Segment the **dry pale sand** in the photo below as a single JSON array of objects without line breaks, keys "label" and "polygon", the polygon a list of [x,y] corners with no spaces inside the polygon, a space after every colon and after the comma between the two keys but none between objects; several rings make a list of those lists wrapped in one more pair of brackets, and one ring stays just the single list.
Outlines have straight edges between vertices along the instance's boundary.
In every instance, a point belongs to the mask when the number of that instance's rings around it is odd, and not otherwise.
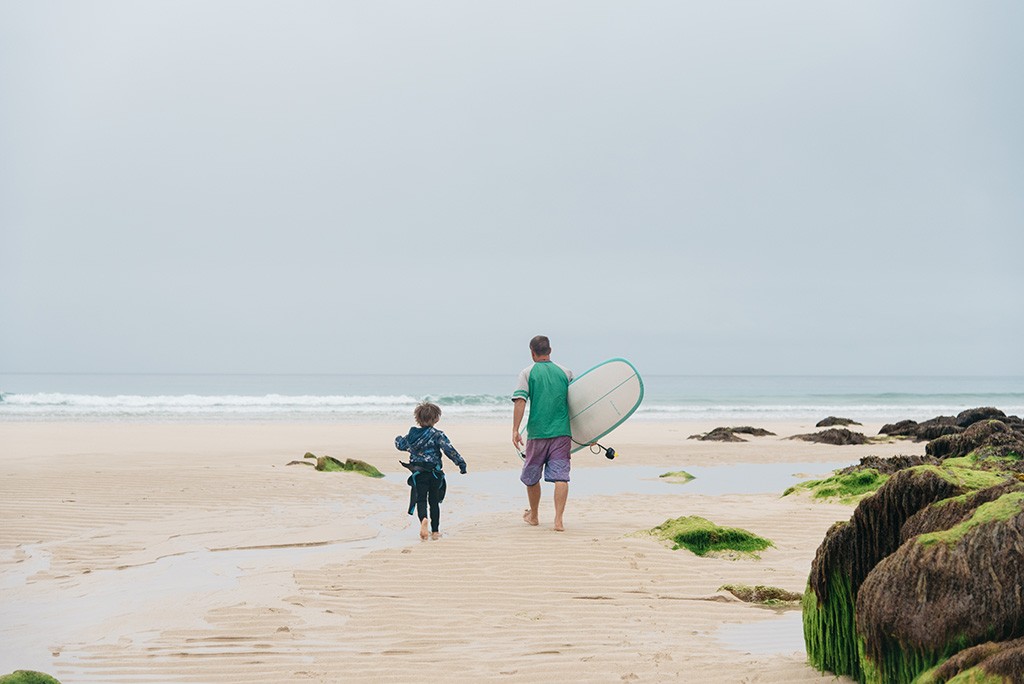
[{"label": "dry pale sand", "polygon": [[[909,443],[838,447],[790,441],[783,437],[814,429],[810,424],[762,425],[778,434],[735,445],[685,439],[716,425],[631,421],[605,440],[621,453],[614,462],[585,452],[575,455],[565,533],[551,531],[551,490],[545,489],[540,527],[527,527],[520,517],[525,500],[508,422],[441,423],[471,467],[465,478],[449,467],[449,496],[443,505],[442,540],[421,542],[406,508],[409,491],[392,441],[406,423],[324,424],[0,423],[0,673],[24,667],[49,672],[65,682],[510,681],[614,681],[819,682],[823,676],[804,664],[798,611],[777,611],[736,602],[717,590],[725,583],[766,584],[802,592],[815,549],[832,522],[850,517],[851,507],[770,493],[742,493],[755,484],[737,467],[735,493],[712,494],[651,479],[641,491],[628,490],[641,465],[657,471],[747,463],[814,463],[807,475],[821,475],[837,462],[851,463],[868,454],[922,453],[922,445]],[[681,515],[698,515],[771,538],[776,545],[756,559],[701,558],[635,533]],[[380,480],[286,464],[307,452],[367,460],[389,475]],[[604,482],[604,491],[586,494],[587,483]],[[856,428],[875,435],[878,424]]]}]

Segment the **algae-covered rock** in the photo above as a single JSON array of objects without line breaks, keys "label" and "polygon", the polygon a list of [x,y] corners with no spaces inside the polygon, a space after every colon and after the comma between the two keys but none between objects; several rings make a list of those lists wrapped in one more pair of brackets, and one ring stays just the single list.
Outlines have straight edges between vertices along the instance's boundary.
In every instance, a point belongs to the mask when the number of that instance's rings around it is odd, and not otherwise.
[{"label": "algae-covered rock", "polygon": [[829,416],[817,423],[815,426],[819,428],[826,427],[857,425],[861,425],[863,424],[848,418]]},{"label": "algae-covered rock", "polygon": [[834,445],[866,444],[868,440],[866,436],[858,432],[853,432],[845,428],[830,428],[819,432],[794,435],[788,438],[790,439]]},{"label": "algae-covered rock", "polygon": [[678,471],[668,472],[658,476],[671,482],[680,483],[685,483],[696,478],[691,474],[682,470]]},{"label": "algae-covered rock", "polygon": [[[921,457],[901,457],[897,462],[867,461],[840,476],[868,472],[864,465],[877,465],[880,476],[888,467],[897,469],[875,493],[862,499],[849,520],[833,525],[817,551],[802,604],[805,641],[810,662],[818,669],[851,676],[861,682],[907,684],[922,676],[918,682],[1023,681],[1006,677],[1023,658],[1020,649],[1004,645],[1024,636],[1024,594],[1020,591],[1024,553],[1024,483],[1017,479],[1019,462],[1012,458],[976,460],[976,455],[943,459],[930,452],[924,464],[906,466]],[[966,648],[992,640],[1004,644],[983,666],[978,659],[949,658]],[[940,437],[932,441],[961,439],[971,430],[981,433],[983,420],[961,434]]]},{"label": "algae-covered rock", "polygon": [[895,552],[879,562],[862,584],[856,600],[857,630],[863,640],[864,656],[878,673],[878,681],[909,682],[923,669],[920,664],[935,665],[958,650],[992,640],[999,641],[1020,637],[1024,624],[1024,593],[1020,592],[1021,570],[1024,566],[1024,492],[1011,492],[978,507],[971,516],[951,528],[919,535],[907,541]]},{"label": "algae-covered rock", "polygon": [[1024,679],[1024,637],[1007,641],[983,643],[963,650],[946,660],[942,664],[923,673],[914,680],[914,684],[1017,684]]},{"label": "algae-covered rock", "polygon": [[803,594],[793,592],[772,586],[758,585],[753,586],[738,584],[729,584],[719,587],[719,591],[727,591],[734,596],[744,602],[776,606],[798,603],[803,599]]},{"label": "algae-covered rock", "polygon": [[758,428],[750,426],[737,426],[730,429],[735,433],[748,434],[755,437],[774,436],[774,433],[763,428]]},{"label": "algae-covered rock", "polygon": [[721,527],[704,518],[696,516],[686,516],[668,520],[664,523],[650,530],[651,534],[674,543],[673,549],[685,548],[699,556],[704,556],[710,553],[733,552],[737,554],[757,557],[757,553],[775,545],[770,540],[760,537],[742,529]]},{"label": "algae-covered rock", "polygon": [[978,407],[960,412],[957,416],[938,416],[920,423],[913,420],[906,420],[884,425],[878,433],[898,437],[908,437],[918,441],[929,441],[943,436],[959,434],[965,429],[979,422],[995,419],[1018,430],[1024,431],[1024,420],[1016,416],[1008,416],[1002,411],[994,407]]},{"label": "algae-covered rock", "polygon": [[985,457],[1008,457],[1019,459],[1024,458],[1024,433],[1015,430],[1000,420],[986,420],[975,423],[959,434],[943,436],[932,441],[926,447],[926,453],[939,458],[963,457],[978,451]]},{"label": "algae-covered rock", "polygon": [[702,441],[737,442],[745,442],[746,440],[738,436],[732,428],[724,427],[718,427],[707,433],[691,435],[687,439],[696,439]]},{"label": "algae-covered rock", "polygon": [[17,670],[12,673],[5,675],[0,675],[0,684],[61,684],[58,680],[51,676],[40,672],[25,670]]},{"label": "algae-covered rock", "polygon": [[935,466],[920,466],[896,472],[874,495],[862,500],[848,522],[835,523],[827,533],[812,562],[808,588],[803,601],[804,636],[809,660],[817,668],[863,680],[865,673],[861,658],[855,620],[855,602],[861,584],[878,562],[895,551],[902,542],[900,532],[905,520],[933,502],[964,493],[964,489],[940,474]]},{"label": "algae-covered rock", "polygon": [[757,437],[770,436],[774,436],[774,433],[762,428],[758,428],[750,426],[739,426],[735,427],[717,427],[707,433],[690,435],[687,439],[695,439],[703,441],[736,442],[745,442],[746,440],[739,436],[739,434],[746,434]]}]

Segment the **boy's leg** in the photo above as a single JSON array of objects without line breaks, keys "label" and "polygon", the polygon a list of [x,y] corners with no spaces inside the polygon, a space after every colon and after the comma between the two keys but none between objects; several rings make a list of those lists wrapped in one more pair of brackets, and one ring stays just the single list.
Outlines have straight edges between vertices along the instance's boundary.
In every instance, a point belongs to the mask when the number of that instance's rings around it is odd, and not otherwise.
[{"label": "boy's leg", "polygon": [[431,476],[429,490],[429,504],[431,531],[436,534],[439,530],[440,518],[440,513],[439,502],[441,479]]},{"label": "boy's leg", "polygon": [[428,514],[427,510],[428,504],[427,500],[429,488],[423,473],[417,473],[414,486],[416,494],[416,502],[418,518],[420,521],[420,535],[421,539],[427,539],[428,535]]}]

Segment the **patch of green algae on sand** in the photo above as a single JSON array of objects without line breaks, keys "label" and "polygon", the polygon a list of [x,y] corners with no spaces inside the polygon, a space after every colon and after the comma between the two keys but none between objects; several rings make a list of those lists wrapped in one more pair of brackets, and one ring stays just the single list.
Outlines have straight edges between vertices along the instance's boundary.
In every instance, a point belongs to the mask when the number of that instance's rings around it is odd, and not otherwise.
[{"label": "patch of green algae on sand", "polygon": [[373,466],[363,461],[355,459],[347,459],[343,462],[333,457],[327,456],[316,456],[311,453],[306,453],[303,458],[308,458],[316,459],[316,470],[326,472],[355,472],[369,477],[378,478],[383,478],[385,475]]},{"label": "patch of green algae on sand", "polygon": [[759,552],[775,545],[770,540],[760,537],[742,529],[721,527],[704,518],[696,516],[686,516],[674,519],[670,519],[649,531],[652,535],[674,543],[673,549],[685,548],[699,556],[732,552],[757,558]]},{"label": "patch of green algae on sand", "polygon": [[658,477],[666,479],[671,482],[682,483],[688,482],[696,477],[686,471],[680,470],[681,471],[668,472],[661,475]]},{"label": "patch of green algae on sand", "polygon": [[784,492],[783,496],[805,491],[810,492],[815,499],[836,499],[845,504],[855,503],[873,493],[887,481],[890,476],[882,474],[874,468],[868,468],[860,471],[844,474],[836,474],[821,480],[812,480],[800,483],[789,488]]}]

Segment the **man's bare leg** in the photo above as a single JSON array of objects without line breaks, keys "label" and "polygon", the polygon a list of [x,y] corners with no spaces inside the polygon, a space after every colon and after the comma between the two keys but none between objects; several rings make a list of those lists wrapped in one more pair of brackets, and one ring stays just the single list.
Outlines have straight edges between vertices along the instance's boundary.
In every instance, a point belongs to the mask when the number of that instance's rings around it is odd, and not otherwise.
[{"label": "man's bare leg", "polygon": [[554,530],[559,531],[564,531],[563,519],[563,515],[568,495],[568,482],[554,482],[554,507],[555,511],[554,524]]},{"label": "man's bare leg", "polygon": [[530,508],[524,511],[523,519],[528,524],[536,527],[539,523],[538,513],[541,496],[541,488],[539,482],[531,486],[527,486],[528,497]]}]

